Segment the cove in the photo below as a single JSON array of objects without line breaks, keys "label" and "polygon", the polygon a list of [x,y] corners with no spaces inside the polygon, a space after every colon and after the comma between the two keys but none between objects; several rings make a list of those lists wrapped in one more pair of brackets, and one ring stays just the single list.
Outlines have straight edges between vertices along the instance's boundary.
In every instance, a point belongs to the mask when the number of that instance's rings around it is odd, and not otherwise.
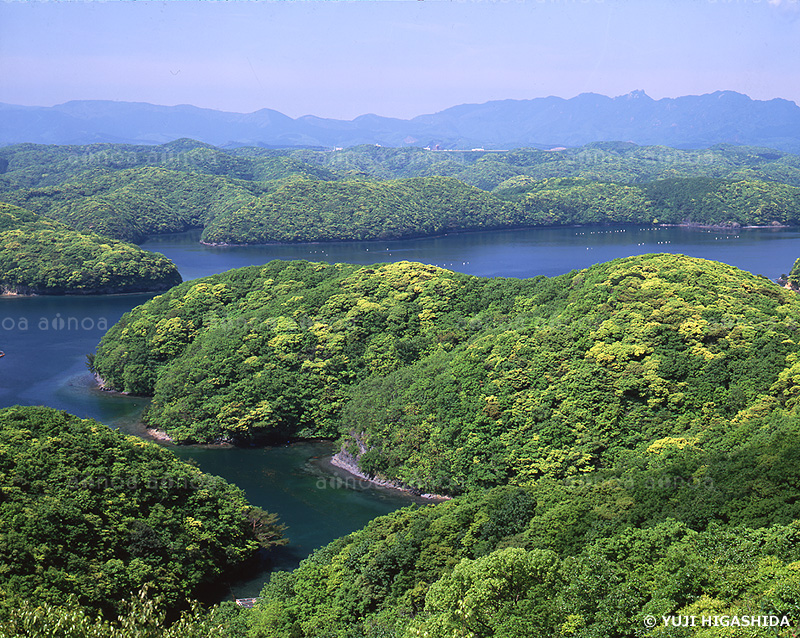
[{"label": "cove", "polygon": [[333,443],[319,441],[264,448],[229,448],[223,449],[200,446],[170,446],[180,458],[196,463],[203,471],[222,476],[242,489],[250,502],[277,513],[287,528],[290,545],[273,550],[266,561],[256,567],[250,576],[237,582],[223,584],[225,591],[218,593],[232,598],[257,596],[270,570],[291,570],[312,551],[336,538],[346,535],[365,525],[372,519],[402,507],[427,502],[399,491],[376,488],[330,466],[324,460],[333,453]]},{"label": "cove", "polygon": [[[227,247],[210,247],[198,244],[199,232],[153,237],[143,247],[163,253],[176,263],[185,280],[275,259],[298,259],[366,264],[401,260],[420,261],[475,275],[528,277],[542,274],[552,276],[619,257],[654,252],[679,253],[726,262],[773,279],[788,271],[800,253],[800,229],[746,229],[727,231],[705,229],[589,226],[577,228],[552,228],[453,234],[434,238],[384,242],[355,242]],[[85,366],[85,355],[94,351],[105,325],[111,326],[123,313],[153,296],[140,294],[90,297],[0,297],[0,349],[7,354],[0,361],[0,405],[41,404],[93,418],[130,433],[143,434],[135,425],[148,399],[106,393],[97,389]],[[202,470],[220,475],[239,486],[253,504],[277,513],[288,526],[289,546],[273,553],[265,569],[290,569],[317,547],[363,526],[372,518],[415,502],[407,495],[347,481],[347,474],[335,475],[322,459],[330,453],[330,443],[314,442],[264,449],[189,447],[173,448],[180,457],[193,460]],[[232,586],[223,593],[239,597],[256,596],[266,576],[262,572]]]}]

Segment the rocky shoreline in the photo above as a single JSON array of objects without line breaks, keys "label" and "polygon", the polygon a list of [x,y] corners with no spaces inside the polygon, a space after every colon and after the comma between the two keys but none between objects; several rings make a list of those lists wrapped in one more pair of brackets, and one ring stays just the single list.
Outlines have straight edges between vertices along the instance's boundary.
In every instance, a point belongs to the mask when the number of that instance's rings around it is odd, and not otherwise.
[{"label": "rocky shoreline", "polygon": [[22,296],[26,297],[35,296],[39,294],[35,289],[24,286],[18,286],[7,284],[0,284],[0,296],[7,297],[13,297]]},{"label": "rocky shoreline", "polygon": [[424,493],[419,490],[398,481],[386,479],[373,475],[369,475],[365,473],[359,468],[356,457],[343,449],[341,449],[330,458],[330,464],[335,467],[345,471],[361,480],[380,487],[395,489],[409,493],[424,499],[442,501],[452,499],[450,496],[428,493]]},{"label": "rocky shoreline", "polygon": [[145,426],[145,433],[152,439],[159,442],[166,443],[172,443],[173,440],[165,431],[154,428],[150,428]]},{"label": "rocky shoreline", "polygon": [[[142,434],[148,438],[163,443],[171,443],[174,441],[165,431],[154,428],[150,428],[141,422]],[[93,372],[93,376],[97,385],[98,389],[104,392],[112,393],[126,396],[130,396],[129,393],[118,391],[109,386],[106,380],[101,377],[97,372]]]},{"label": "rocky shoreline", "polygon": [[97,372],[93,372],[93,376],[98,387],[101,391],[105,392],[114,393],[127,396],[128,393],[117,390],[110,386],[106,380],[100,376]]}]

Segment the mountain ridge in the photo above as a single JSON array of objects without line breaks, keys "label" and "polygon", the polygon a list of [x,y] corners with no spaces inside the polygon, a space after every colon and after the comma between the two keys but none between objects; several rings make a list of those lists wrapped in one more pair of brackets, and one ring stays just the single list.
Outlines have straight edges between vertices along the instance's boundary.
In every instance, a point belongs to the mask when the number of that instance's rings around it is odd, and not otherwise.
[{"label": "mountain ridge", "polygon": [[658,144],[681,148],[700,148],[722,143],[768,146],[800,154],[800,106],[787,99],[755,100],[735,91],[717,91],[709,94],[653,99],[640,89],[615,98],[587,92],[571,98],[552,96],[522,100],[496,100],[478,104],[463,104],[405,120],[368,113],[347,121],[308,114],[294,119],[269,107],[245,114],[186,105],[166,106],[140,102],[120,102],[108,100],[74,100],[50,107],[0,104],[0,146],[25,142],[56,144],[80,144],[103,142],[161,144],[184,136],[219,146],[316,147],[344,147],[367,143],[391,146],[425,146],[448,149],[578,146],[595,141],[630,141],[641,145]]}]

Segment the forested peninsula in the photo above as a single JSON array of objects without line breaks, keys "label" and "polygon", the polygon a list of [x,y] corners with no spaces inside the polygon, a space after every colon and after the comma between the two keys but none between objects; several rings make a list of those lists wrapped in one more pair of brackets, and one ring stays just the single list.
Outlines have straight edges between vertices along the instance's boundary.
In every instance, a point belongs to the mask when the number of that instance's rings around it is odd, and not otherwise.
[{"label": "forested peninsula", "polygon": [[80,232],[50,219],[8,204],[0,203],[0,290],[4,294],[86,294],[160,291],[165,290],[181,282],[181,278],[174,264],[162,255],[143,250],[133,245],[98,235],[88,231]]},{"label": "forested peninsula", "polygon": [[473,152],[439,152],[426,149],[388,149],[366,146],[330,151],[243,148],[226,151],[184,139],[162,146],[91,145],[83,147],[48,147],[26,144],[0,149],[0,198],[83,231],[89,230],[126,241],[140,242],[152,234],[203,228],[202,242],[213,244],[399,239],[462,231],[520,227],[608,223],[773,226],[800,224],[800,160],[794,155],[768,149],[722,145],[698,152],[618,143],[598,143],[575,149],[520,149],[501,153]]},{"label": "forested peninsula", "polygon": [[116,388],[155,395],[146,420],[185,441],[264,436],[337,436],[365,473],[415,489],[456,495],[450,502],[398,511],[314,553],[295,572],[272,575],[258,606],[238,620],[252,638],[293,636],[448,637],[465,630],[476,636],[595,635],[672,635],[664,627],[644,631],[649,615],[791,614],[800,600],[799,479],[794,442],[800,434],[797,403],[800,297],[768,280],[721,263],[663,253],[621,259],[547,279],[478,278],[409,262],[366,267],[278,261],[186,283],[128,313],[102,340],[94,365]]},{"label": "forested peninsula", "polygon": [[[180,460],[163,447],[115,432],[105,425],[48,408],[18,406],[0,410],[0,565],[0,635],[36,635],[33,630],[62,616],[62,629],[85,617],[89,626],[93,613],[102,612],[112,618],[125,610],[125,600],[145,587],[148,599],[160,599],[161,610],[174,612],[209,585],[252,556],[257,549],[283,543],[282,528],[274,516],[249,505],[239,489]],[[50,618],[34,620],[42,605],[61,606],[62,612],[51,608]]]},{"label": "forested peninsula", "polygon": [[93,368],[113,389],[154,396],[145,420],[180,441],[306,436],[343,436],[346,449],[358,456],[362,470],[440,494],[510,483],[523,485],[542,477],[560,478],[609,466],[628,451],[672,435],[692,440],[714,425],[791,400],[800,301],[794,293],[762,278],[723,264],[676,255],[644,255],[610,262],[557,277],[524,280],[479,278],[409,262],[364,267],[303,262],[271,262],[183,284],[127,313],[101,340]]}]

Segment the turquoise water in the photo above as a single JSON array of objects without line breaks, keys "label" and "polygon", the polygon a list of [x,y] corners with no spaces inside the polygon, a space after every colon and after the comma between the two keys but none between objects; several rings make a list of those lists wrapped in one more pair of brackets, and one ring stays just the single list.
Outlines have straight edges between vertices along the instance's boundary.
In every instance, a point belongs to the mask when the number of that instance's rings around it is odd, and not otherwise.
[{"label": "turquoise water", "polygon": [[[788,271],[800,254],[800,231],[793,229],[752,229],[727,232],[679,228],[585,227],[453,234],[429,239],[383,242],[355,242],[237,247],[206,247],[197,243],[199,232],[159,236],[143,246],[165,254],[177,264],[185,280],[274,259],[299,259],[366,264],[401,260],[422,261],[474,275],[528,277],[542,274],[555,275],[619,257],[652,252],[672,252],[722,261],[773,279]],[[136,422],[148,400],[98,391],[86,369],[85,356],[94,350],[100,337],[123,313],[151,297],[142,294],[89,297],[0,297],[0,349],[7,355],[0,359],[0,407],[16,404],[42,404],[92,418],[133,433],[141,433]],[[373,488],[358,482],[338,480],[324,462],[331,445],[317,442],[265,449],[173,448],[180,457],[194,459],[202,470],[220,475],[241,487],[252,503],[279,514],[289,528],[290,546],[279,550],[246,581],[234,584],[225,594],[242,597],[257,595],[268,569],[290,569],[315,548],[363,526],[368,520],[414,502],[410,497],[396,491]]]}]

